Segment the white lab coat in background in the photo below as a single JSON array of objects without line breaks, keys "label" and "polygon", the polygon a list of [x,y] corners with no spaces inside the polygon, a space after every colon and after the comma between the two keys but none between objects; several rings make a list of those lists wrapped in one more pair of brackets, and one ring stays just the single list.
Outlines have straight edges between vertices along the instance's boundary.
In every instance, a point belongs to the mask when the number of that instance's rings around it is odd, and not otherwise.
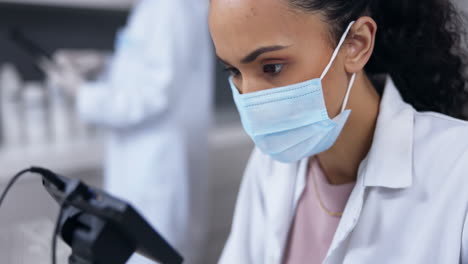
[{"label": "white lab coat in background", "polygon": [[[324,263],[329,264],[445,264],[468,263],[468,222],[467,218],[468,198],[468,123],[439,114],[417,112],[409,105],[403,102],[393,83],[389,78],[385,89],[372,148],[360,167],[357,182],[349,200]],[[221,259],[220,264],[282,264],[283,254],[297,205],[306,183],[307,159],[293,164],[282,164],[255,150],[248,165],[240,191],[231,233]]]},{"label": "white lab coat in background", "polygon": [[206,229],[206,197],[208,185],[208,133],[210,129],[212,116],[213,56],[207,24],[208,1],[188,0],[146,0],[137,5],[126,28],[119,35],[115,54],[107,79],[100,83],[88,84],[79,91],[78,106],[81,117],[88,122],[108,129],[110,134],[105,165],[105,188],[115,195],[131,201],[158,231],[184,255],[188,264],[194,263],[203,248]]}]

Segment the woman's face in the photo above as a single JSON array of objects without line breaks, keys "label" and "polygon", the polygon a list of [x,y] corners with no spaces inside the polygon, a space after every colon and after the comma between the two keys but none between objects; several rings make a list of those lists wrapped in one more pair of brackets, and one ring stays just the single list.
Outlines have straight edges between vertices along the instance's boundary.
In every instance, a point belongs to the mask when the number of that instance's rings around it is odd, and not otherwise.
[{"label": "woman's face", "polygon": [[[233,77],[233,81],[242,94],[250,93],[297,83],[320,77],[331,57],[336,45],[332,40],[329,27],[321,15],[302,12],[292,9],[282,0],[211,0],[210,21],[210,28],[217,54]],[[348,84],[348,76],[343,66],[343,56],[338,56],[329,72],[323,81],[324,94],[329,114],[332,118],[339,113]],[[345,52],[346,44],[341,50],[340,55]]]}]

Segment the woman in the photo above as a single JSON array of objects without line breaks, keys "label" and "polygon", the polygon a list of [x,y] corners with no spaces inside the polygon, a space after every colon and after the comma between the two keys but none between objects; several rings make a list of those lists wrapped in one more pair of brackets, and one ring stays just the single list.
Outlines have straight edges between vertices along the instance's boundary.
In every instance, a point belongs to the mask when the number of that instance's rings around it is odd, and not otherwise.
[{"label": "woman", "polygon": [[467,80],[464,75],[465,59],[461,49],[461,20],[450,2],[441,0],[353,0],[211,0],[210,26],[217,53],[231,73],[231,85],[245,130],[251,136],[257,147],[250,160],[240,191],[232,229],[220,263],[445,263],[468,263],[468,138],[468,123],[457,119],[463,117],[463,106],[468,103]]}]

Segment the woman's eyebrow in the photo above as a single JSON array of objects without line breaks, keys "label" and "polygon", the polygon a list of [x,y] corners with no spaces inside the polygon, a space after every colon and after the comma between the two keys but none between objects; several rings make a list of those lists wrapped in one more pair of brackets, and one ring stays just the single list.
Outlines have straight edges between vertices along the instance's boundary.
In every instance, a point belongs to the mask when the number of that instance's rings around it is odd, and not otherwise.
[{"label": "woman's eyebrow", "polygon": [[[252,52],[244,58],[241,61],[242,64],[246,64],[250,63],[254,61],[261,55],[265,53],[281,50],[289,47],[290,46],[274,45],[276,46],[271,46],[261,47],[256,50]],[[217,59],[222,63],[225,65],[230,66],[231,64],[226,61],[220,57],[221,56],[216,55]]]},{"label": "woman's eyebrow", "polygon": [[274,46],[261,47],[256,50],[252,52],[244,58],[241,61],[242,64],[246,64],[250,63],[254,61],[261,55],[265,53],[270,52],[281,50],[286,48],[290,46],[287,46],[276,45]]}]

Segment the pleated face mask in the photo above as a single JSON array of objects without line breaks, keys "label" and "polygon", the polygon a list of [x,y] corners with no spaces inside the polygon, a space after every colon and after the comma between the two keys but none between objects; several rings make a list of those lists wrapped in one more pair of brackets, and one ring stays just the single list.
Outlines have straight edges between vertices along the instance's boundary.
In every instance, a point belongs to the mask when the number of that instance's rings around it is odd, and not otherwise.
[{"label": "pleated face mask", "polygon": [[349,117],[351,110],[345,110],[351,89],[354,83],[356,74],[351,77],[340,114],[331,119],[328,115],[323,93],[322,81],[328,72],[337,56],[354,22],[351,22],[341,39],[329,63],[320,78],[284,87],[274,88],[241,95],[230,77],[230,83],[236,105],[240,114],[242,123],[246,132],[252,139],[257,147],[264,153],[281,162],[288,163],[297,161],[323,152],[331,148],[336,141]]}]

